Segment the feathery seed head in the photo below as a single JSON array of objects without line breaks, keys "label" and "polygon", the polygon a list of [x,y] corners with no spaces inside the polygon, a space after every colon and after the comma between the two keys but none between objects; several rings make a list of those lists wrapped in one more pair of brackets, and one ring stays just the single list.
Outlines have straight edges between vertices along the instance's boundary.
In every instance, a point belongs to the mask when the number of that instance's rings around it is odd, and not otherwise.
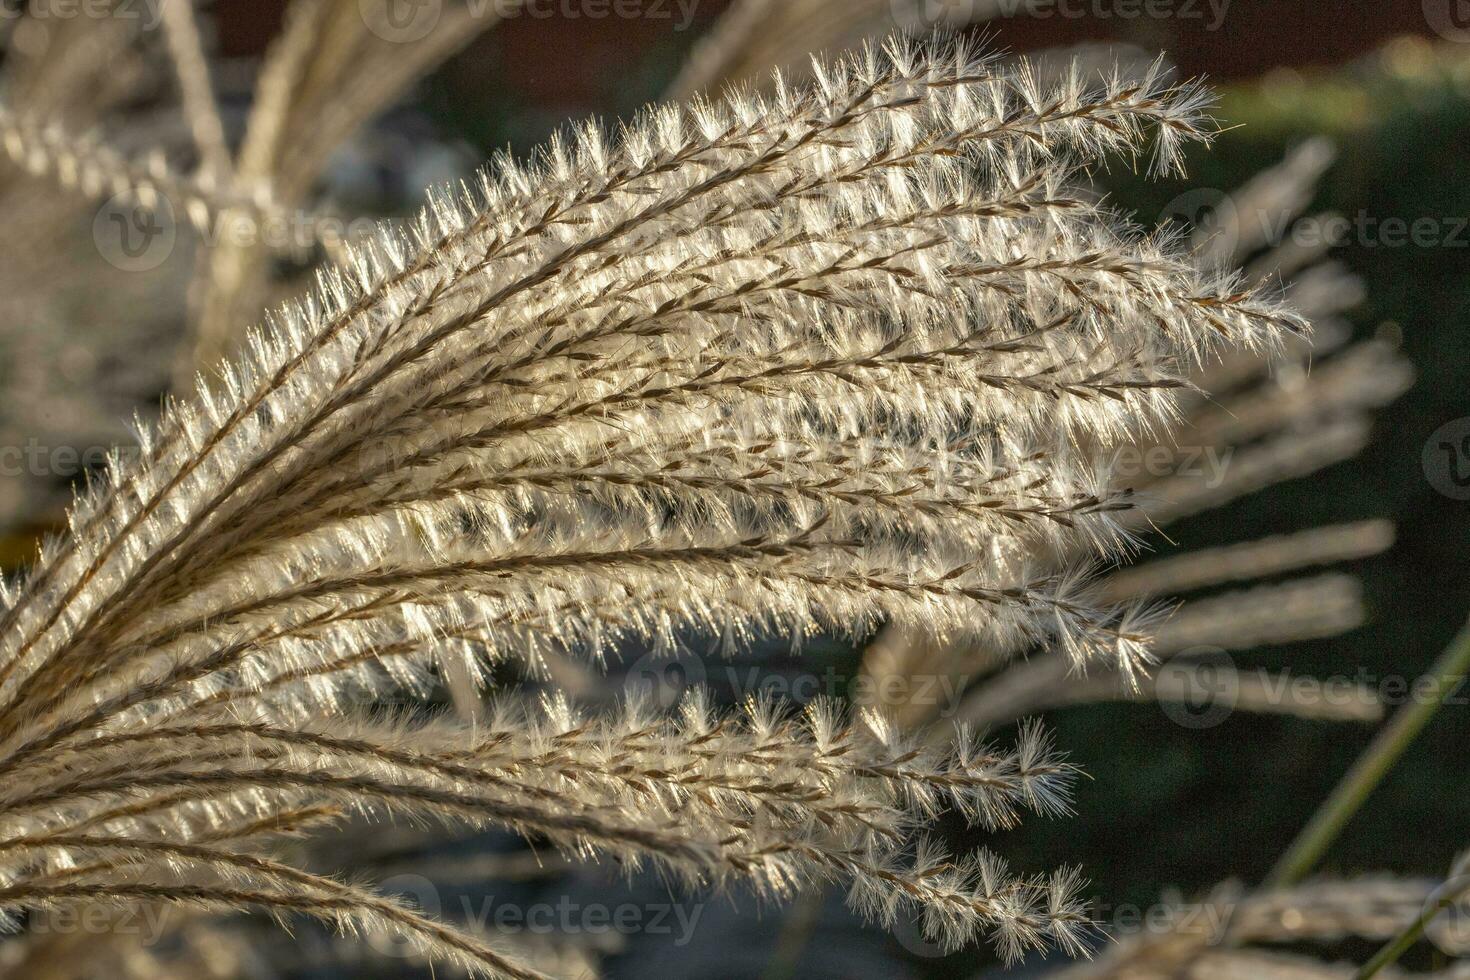
[{"label": "feathery seed head", "polygon": [[503,825],[707,881],[749,880],[776,896],[810,880],[847,880],[856,906],[884,922],[911,904],[948,943],[988,933],[1005,953],[1081,943],[1074,875],[1021,879],[987,855],[960,861],[911,842],[919,825],[947,806],[988,827],[1010,826],[1021,811],[1065,813],[1071,770],[1032,726],[1010,753],[967,744],[945,758],[914,749],[880,719],[815,708],[804,723],[758,704],[741,720],[717,718],[698,700],[667,721],[638,706],[619,718],[581,719],[561,701],[527,715],[501,711],[472,736],[440,726],[351,720],[354,699],[433,688],[436,667],[484,678],[487,666],[678,643],[693,632],[745,642],[769,635],[862,634],[887,621],[1003,648],[1054,643],[1081,666],[1100,657],[1130,672],[1146,655],[1137,617],[1095,606],[1081,570],[1055,568],[1053,557],[1078,546],[1099,558],[1126,546],[1128,494],[1112,485],[1097,449],[1167,420],[1189,367],[1220,350],[1268,350],[1302,323],[1069,190],[1075,170],[1153,140],[1159,168],[1176,167],[1182,144],[1205,138],[1203,90],[1162,79],[1045,82],[966,48],[892,43],[819,70],[814,86],[650,112],[611,141],[592,124],[556,140],[528,165],[499,160],[474,191],[437,194],[416,223],[356,248],[310,298],[279,313],[216,385],[171,408],[134,465],[120,466],[76,506],[69,540],[48,549],[0,623],[1,908],[35,907],[68,897],[151,897],[393,922],[460,961],[514,973],[490,951],[468,948],[399,908],[240,855],[266,817],[326,805]]}]

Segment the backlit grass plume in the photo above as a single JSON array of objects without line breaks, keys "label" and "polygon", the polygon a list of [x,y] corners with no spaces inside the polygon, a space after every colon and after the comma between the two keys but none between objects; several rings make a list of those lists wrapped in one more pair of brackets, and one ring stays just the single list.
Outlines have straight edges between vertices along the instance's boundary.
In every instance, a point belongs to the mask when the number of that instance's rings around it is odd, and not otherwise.
[{"label": "backlit grass plume", "polygon": [[489,946],[363,889],[270,860],[260,845],[354,809],[508,826],[588,857],[609,853],[699,883],[745,883],[778,897],[820,880],[850,883],[854,905],[881,922],[914,910],[942,942],[988,935],[1007,953],[1051,945],[1076,950],[1083,927],[1072,875],[1016,876],[991,855],[948,857],[920,839],[923,824],[945,807],[992,827],[1064,809],[1070,771],[1030,727],[1011,751],[961,743],[944,756],[913,748],[880,718],[813,710],[800,722],[760,704],[733,720],[688,703],[679,717],[573,718],[559,701],[462,730],[445,721],[371,719],[353,705],[433,691],[438,678],[651,647],[738,650],[762,636],[864,635],[884,621],[1009,649],[1040,643],[1129,672],[1146,658],[1139,615],[1095,606],[1080,568],[1058,573],[1049,558],[1070,549],[1100,556],[1123,546],[1127,494],[1109,490],[1101,446],[1169,418],[1172,394],[1190,367],[1218,350],[1266,349],[1301,324],[1269,303],[1193,266],[1068,189],[1075,168],[1148,147],[1170,168],[1182,143],[1202,138],[1202,92],[1159,79],[1041,82],[956,46],[893,46],[818,70],[812,87],[653,111],[611,140],[588,125],[523,166],[501,161],[476,187],[437,197],[408,231],[385,231],[251,340],[248,353],[141,435],[141,460],[114,468],[74,509],[69,537],[51,544],[5,609],[0,645],[0,906],[15,912],[69,902],[159,899],[212,908],[256,907],[408,932],[426,952],[501,975],[534,975]]}]

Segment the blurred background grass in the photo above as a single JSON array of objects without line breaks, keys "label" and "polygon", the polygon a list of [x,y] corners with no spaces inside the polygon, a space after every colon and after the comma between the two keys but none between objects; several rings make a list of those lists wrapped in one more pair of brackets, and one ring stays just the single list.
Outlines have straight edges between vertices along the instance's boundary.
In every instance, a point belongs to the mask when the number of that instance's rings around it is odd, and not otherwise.
[{"label": "blurred background grass", "polygon": [[[1363,628],[1336,639],[1241,654],[1237,663],[1284,668],[1296,676],[1353,676],[1360,668],[1372,686],[1386,677],[1418,677],[1464,622],[1470,593],[1470,505],[1439,494],[1423,476],[1422,451],[1435,429],[1470,412],[1470,233],[1461,231],[1456,245],[1390,247],[1367,236],[1334,252],[1365,284],[1367,301],[1350,314],[1356,335],[1398,338],[1418,377],[1413,389],[1378,415],[1371,444],[1358,458],[1171,527],[1170,534],[1185,549],[1380,514],[1398,524],[1397,545],[1387,553],[1349,568],[1365,582],[1371,618]],[[1083,786],[1080,819],[1061,826],[1030,825],[1020,835],[1023,845],[1083,862],[1101,889],[1143,900],[1168,881],[1193,889],[1232,875],[1258,880],[1368,742],[1372,731],[1283,717],[1236,714],[1219,727],[1184,733],[1154,706],[1096,706],[1056,714],[1058,737],[1094,779]],[[1310,133],[1331,136],[1340,154],[1311,210],[1407,220],[1434,218],[1453,230],[1470,214],[1465,148],[1470,146],[1470,95],[1465,68],[1418,40],[1400,39],[1372,56],[1340,69],[1286,70],[1226,87],[1219,114],[1230,129],[1212,152],[1194,154],[1187,181],[1153,182],[1119,171],[1105,177],[1119,203],[1147,219],[1186,187],[1235,188]],[[1448,705],[1330,852],[1326,869],[1353,873],[1375,868],[1421,873],[1445,867],[1465,842],[1465,800],[1470,798],[1470,766],[1465,765],[1470,710],[1462,703]]]}]

